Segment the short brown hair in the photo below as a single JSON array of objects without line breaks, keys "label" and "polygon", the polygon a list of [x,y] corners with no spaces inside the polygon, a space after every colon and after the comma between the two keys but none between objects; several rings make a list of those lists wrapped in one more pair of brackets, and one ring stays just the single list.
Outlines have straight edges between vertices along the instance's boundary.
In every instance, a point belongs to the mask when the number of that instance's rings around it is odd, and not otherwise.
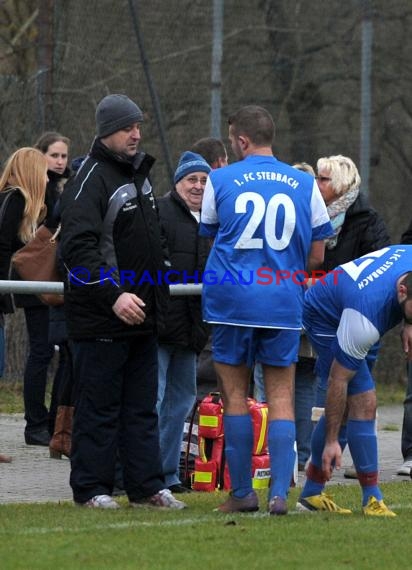
[{"label": "short brown hair", "polygon": [[194,143],[190,149],[191,151],[201,155],[204,159],[210,166],[214,163],[221,159],[227,159],[227,154],[225,146],[221,140],[216,138],[210,137],[206,137],[200,139]]},{"label": "short brown hair", "polygon": [[62,142],[68,146],[69,148],[70,144],[70,139],[64,136],[57,132],[53,131],[49,131],[43,133],[38,139],[35,144],[34,147],[40,150],[43,154],[47,153],[49,146],[57,142]]},{"label": "short brown hair", "polygon": [[258,146],[271,146],[275,135],[275,125],[272,117],[268,111],[262,107],[253,105],[249,105],[241,108],[233,114],[228,117],[228,122],[232,127],[234,134],[238,136],[244,135],[248,137],[252,143]]}]

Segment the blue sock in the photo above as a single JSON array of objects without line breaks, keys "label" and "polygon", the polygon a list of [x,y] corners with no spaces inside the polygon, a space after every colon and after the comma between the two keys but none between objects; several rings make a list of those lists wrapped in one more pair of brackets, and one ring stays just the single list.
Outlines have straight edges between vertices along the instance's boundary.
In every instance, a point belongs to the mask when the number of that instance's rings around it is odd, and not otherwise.
[{"label": "blue sock", "polygon": [[367,504],[369,497],[373,496],[378,500],[382,500],[382,494],[378,486],[378,461],[377,438],[375,428],[375,420],[351,420],[347,422],[347,437],[350,450],[362,489],[363,498],[362,502],[363,506]]},{"label": "blue sock", "polygon": [[[325,416],[321,416],[312,434],[311,445],[311,457],[310,462],[316,469],[320,471],[322,466],[322,455],[325,443],[326,435],[326,423]],[[326,482],[309,478],[313,475],[313,470],[309,469],[306,481],[301,493],[301,497],[303,498],[320,494],[323,490]]]},{"label": "blue sock", "polygon": [[253,437],[253,429],[250,414],[244,415],[224,415],[225,450],[226,460],[228,464],[231,481],[233,495],[238,498],[243,498],[253,490],[252,485],[252,463]]},{"label": "blue sock", "polygon": [[270,458],[271,476],[271,485],[269,499],[278,496],[286,500],[292,478],[296,454],[294,448],[294,444],[296,436],[295,423],[291,420],[272,420],[269,422],[268,435],[268,445]]},{"label": "blue sock", "polygon": [[[322,456],[325,444],[326,436],[326,419],[323,415],[318,422],[312,434],[311,447],[311,460],[307,475],[307,479],[301,494],[301,498],[318,495],[324,490],[325,482],[322,471]],[[343,452],[347,442],[347,427],[345,425],[340,428],[338,440]]]}]

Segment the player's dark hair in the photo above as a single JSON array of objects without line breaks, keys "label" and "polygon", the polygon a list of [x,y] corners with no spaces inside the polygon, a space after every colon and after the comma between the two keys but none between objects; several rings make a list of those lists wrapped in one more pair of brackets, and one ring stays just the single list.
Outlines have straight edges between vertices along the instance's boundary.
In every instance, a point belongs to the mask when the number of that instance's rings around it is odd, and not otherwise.
[{"label": "player's dark hair", "polygon": [[201,155],[211,167],[215,163],[220,159],[225,159],[227,155],[225,146],[221,140],[216,138],[210,137],[206,137],[198,140],[194,143],[190,149],[191,151]]},{"label": "player's dark hair", "polygon": [[252,143],[258,146],[271,146],[275,135],[275,125],[272,117],[268,111],[262,107],[250,105],[242,108],[233,114],[229,116],[228,122],[232,127],[233,133],[237,136],[246,135]]},{"label": "player's dark hair", "polygon": [[405,286],[407,290],[407,299],[411,299],[412,297],[412,271],[410,272],[408,272],[403,278],[401,282],[401,284],[405,285]]}]

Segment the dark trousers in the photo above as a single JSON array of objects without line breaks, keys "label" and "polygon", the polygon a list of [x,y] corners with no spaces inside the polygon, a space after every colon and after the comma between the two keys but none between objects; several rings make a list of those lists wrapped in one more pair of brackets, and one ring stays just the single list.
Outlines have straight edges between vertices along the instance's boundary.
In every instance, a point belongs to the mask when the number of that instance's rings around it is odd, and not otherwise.
[{"label": "dark trousers", "polygon": [[31,433],[49,429],[49,413],[45,404],[45,396],[47,381],[47,370],[54,353],[54,345],[48,342],[49,313],[47,305],[37,306],[24,308],[29,344],[29,353],[24,374],[24,400],[26,427],[24,431]]},{"label": "dark trousers", "polygon": [[77,384],[72,442],[71,471],[70,481],[75,501],[82,503],[99,494],[112,494],[114,483],[117,450],[123,470],[124,487],[130,500],[135,500],[155,494],[164,487],[159,445],[158,417],[156,411],[157,389],[157,344],[154,337],[134,337],[124,340],[74,341],[74,372]]},{"label": "dark trousers", "polygon": [[408,373],[408,380],[405,400],[404,401],[404,412],[402,432],[401,449],[404,460],[412,460],[412,366],[410,362],[407,367]]},{"label": "dark trousers", "polygon": [[56,400],[57,405],[62,406],[74,406],[75,388],[76,390],[73,368],[73,346],[71,340],[58,345],[60,354],[64,361],[64,367],[56,390],[54,396],[52,394],[52,401]]},{"label": "dark trousers", "polygon": [[49,412],[49,431],[51,435],[53,435],[58,406],[60,403],[62,384],[64,378],[69,372],[67,369],[68,365],[70,365],[67,360],[67,353],[63,345],[59,345],[59,354],[58,367],[53,381],[51,394],[51,398]]}]

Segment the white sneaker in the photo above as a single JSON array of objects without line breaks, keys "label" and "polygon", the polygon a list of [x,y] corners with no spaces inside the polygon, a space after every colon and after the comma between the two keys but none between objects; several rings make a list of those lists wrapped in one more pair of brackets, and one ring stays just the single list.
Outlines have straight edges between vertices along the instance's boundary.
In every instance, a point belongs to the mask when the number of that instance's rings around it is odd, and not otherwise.
[{"label": "white sneaker", "polygon": [[187,507],[186,503],[178,500],[174,497],[170,490],[166,488],[159,491],[155,495],[148,497],[135,501],[130,501],[130,506],[135,507],[143,507],[147,506],[152,507],[167,509],[183,509]]},{"label": "white sneaker", "polygon": [[404,462],[397,471],[398,476],[399,475],[410,476],[412,467],[412,459],[407,459],[409,460],[405,460]]},{"label": "white sneaker", "polygon": [[93,497],[84,503],[77,503],[78,505],[91,508],[112,509],[117,509],[121,506],[110,496],[106,494],[102,495],[97,495]]}]

